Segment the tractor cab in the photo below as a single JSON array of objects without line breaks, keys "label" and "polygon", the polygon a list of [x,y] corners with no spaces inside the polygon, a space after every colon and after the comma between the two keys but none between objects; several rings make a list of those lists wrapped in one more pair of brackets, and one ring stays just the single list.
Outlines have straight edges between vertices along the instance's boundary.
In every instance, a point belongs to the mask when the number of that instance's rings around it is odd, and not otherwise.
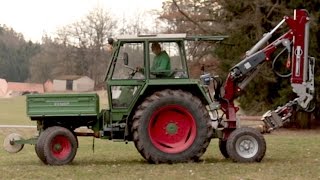
[{"label": "tractor cab", "polygon": [[[185,34],[158,34],[156,35],[127,35],[119,36],[116,41],[112,39],[111,43],[113,54],[107,71],[106,80],[107,88],[109,96],[109,102],[110,108],[116,112],[127,112],[134,107],[139,95],[145,87],[146,83],[151,84],[166,85],[167,82],[189,81],[189,74],[186,56],[185,41],[193,41],[202,40],[218,41],[222,40],[227,36],[188,36]],[[152,47],[155,43],[159,45],[161,57],[166,56],[167,59],[161,62],[157,61],[159,55],[155,54],[152,49]]]},{"label": "tractor cab", "polygon": [[[189,77],[185,54],[184,41],[186,37],[186,34],[162,34],[160,35],[132,35],[120,36],[114,44],[112,44],[113,48],[113,55],[108,69],[107,80],[108,93],[111,93],[110,104],[112,109],[122,109],[130,107],[147,82],[155,82],[158,80],[165,81],[171,79],[180,78],[185,79]],[[157,55],[152,52],[152,45],[157,43],[160,47],[160,53],[165,54],[167,59],[163,60],[167,62],[155,62]]]}]

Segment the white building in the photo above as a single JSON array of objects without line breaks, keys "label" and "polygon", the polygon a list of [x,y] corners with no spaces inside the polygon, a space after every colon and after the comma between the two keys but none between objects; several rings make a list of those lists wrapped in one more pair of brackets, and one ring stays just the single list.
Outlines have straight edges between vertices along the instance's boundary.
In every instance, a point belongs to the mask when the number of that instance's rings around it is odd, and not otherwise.
[{"label": "white building", "polygon": [[54,92],[71,91],[80,92],[93,91],[94,89],[95,82],[90,78],[86,76],[66,75],[68,76],[62,76],[57,78],[53,80],[53,90]]}]

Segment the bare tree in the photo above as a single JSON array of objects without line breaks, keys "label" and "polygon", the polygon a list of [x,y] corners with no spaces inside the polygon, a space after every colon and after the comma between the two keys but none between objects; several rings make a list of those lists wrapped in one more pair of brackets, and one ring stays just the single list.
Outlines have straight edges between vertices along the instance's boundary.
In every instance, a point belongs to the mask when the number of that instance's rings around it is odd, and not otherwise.
[{"label": "bare tree", "polygon": [[118,34],[122,35],[125,34],[131,34],[135,35],[140,34],[146,34],[163,32],[164,30],[164,25],[160,23],[164,22],[163,21],[159,19],[159,12],[156,10],[150,9],[152,10],[146,11],[138,11],[131,17],[127,17],[124,13],[120,21],[120,25],[121,25],[119,29]]},{"label": "bare tree", "polygon": [[72,55],[73,47],[62,44],[57,43],[56,41],[52,40],[52,38],[45,34],[42,38],[42,42],[40,52],[35,55],[31,58],[29,69],[30,71],[30,75],[29,80],[33,82],[44,82],[49,79],[53,79],[61,75],[75,72],[75,67]]},{"label": "bare tree", "polygon": [[75,74],[82,75],[87,75],[95,80],[96,83],[99,83],[103,78],[106,68],[100,68],[102,67],[106,67],[107,61],[106,53],[103,51],[103,47],[107,44],[107,39],[112,36],[114,31],[116,27],[116,22],[107,11],[101,8],[95,8],[87,14],[83,19],[58,30],[58,35],[57,39],[58,43],[74,47],[73,54],[73,60],[76,65],[76,69]]}]

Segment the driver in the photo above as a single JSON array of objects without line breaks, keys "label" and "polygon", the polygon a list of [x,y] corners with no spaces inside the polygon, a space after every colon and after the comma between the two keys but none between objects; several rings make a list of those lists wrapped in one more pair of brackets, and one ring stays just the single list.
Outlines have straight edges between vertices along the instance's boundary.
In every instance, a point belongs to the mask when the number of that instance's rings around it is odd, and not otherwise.
[{"label": "driver", "polygon": [[[159,43],[158,42],[154,42],[151,46],[151,50],[155,55],[153,62],[150,69],[150,73],[156,77],[157,78],[163,78],[170,77],[171,71],[171,65],[170,58],[166,51],[161,49],[161,47]],[[145,68],[137,67],[137,71],[139,72],[143,72]]]},{"label": "driver", "polygon": [[151,68],[151,74],[155,75],[157,78],[168,77],[169,77],[171,72],[170,73],[171,67],[170,58],[166,51],[162,50],[160,45],[158,42],[154,42],[153,44],[152,42],[151,49],[152,51],[155,55]]}]

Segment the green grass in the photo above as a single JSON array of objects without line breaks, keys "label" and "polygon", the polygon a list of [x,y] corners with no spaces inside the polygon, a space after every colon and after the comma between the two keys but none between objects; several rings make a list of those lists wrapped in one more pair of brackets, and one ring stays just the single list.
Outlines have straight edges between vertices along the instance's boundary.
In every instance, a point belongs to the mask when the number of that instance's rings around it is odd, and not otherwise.
[{"label": "green grass", "polygon": [[[152,165],[145,162],[135,148],[133,144],[118,143],[99,139],[95,139],[95,152],[92,151],[92,138],[84,137],[79,138],[80,146],[76,157],[71,165],[61,166],[48,166],[41,163],[34,151],[34,147],[30,145],[26,145],[22,151],[16,154],[9,154],[3,150],[0,151],[0,163],[1,179],[240,179],[320,179],[320,159],[319,154],[320,146],[320,132],[314,131],[292,131],[284,130],[265,136],[267,143],[267,152],[265,157],[262,162],[249,164],[235,163],[228,159],[224,159],[220,153],[218,148],[218,144],[216,138],[212,141],[201,162],[197,163],[183,163],[170,165],[168,164]],[[1,135],[0,140],[3,141],[3,135]]]},{"label": "green grass", "polygon": [[26,107],[25,96],[17,96],[19,97],[7,98],[0,98],[0,124],[3,125],[35,125],[36,123],[31,121],[27,116],[26,113]]},{"label": "green grass", "polygon": [[[64,166],[48,166],[43,164],[36,156],[33,145],[26,145],[22,151],[16,154],[10,154],[1,149],[0,152],[0,179],[131,179],[167,179],[239,179],[255,179],[320,179],[320,131],[314,130],[293,131],[289,130],[280,130],[266,135],[267,149],[266,155],[261,163],[253,163],[249,164],[235,163],[228,159],[224,159],[219,151],[217,139],[213,139],[207,151],[202,158],[202,162],[196,163],[164,164],[156,165],[148,164],[139,154],[132,143],[127,144],[98,139],[95,140],[95,152],[92,151],[92,138],[88,137],[79,137],[80,146],[77,154],[72,164]],[[35,125],[25,114],[25,97],[17,97],[10,99],[0,99],[0,124],[31,125]],[[9,128],[11,129],[0,129],[0,142],[3,142],[5,135],[15,132],[21,133],[24,137],[31,137],[36,133],[34,129]]]}]

